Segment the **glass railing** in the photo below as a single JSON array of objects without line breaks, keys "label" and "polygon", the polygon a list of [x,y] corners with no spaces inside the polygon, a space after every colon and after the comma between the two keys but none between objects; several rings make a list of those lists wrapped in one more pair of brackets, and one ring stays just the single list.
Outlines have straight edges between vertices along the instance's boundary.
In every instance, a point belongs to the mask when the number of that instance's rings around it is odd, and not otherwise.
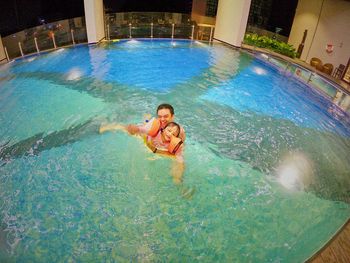
[{"label": "glass railing", "polygon": [[106,23],[111,25],[113,24],[118,26],[132,24],[136,25],[153,23],[156,24],[191,24],[191,18],[189,14],[174,13],[160,12],[129,12],[125,13],[109,13],[105,14]]},{"label": "glass railing", "polygon": [[288,61],[277,57],[272,54],[268,54],[257,52],[256,51],[255,55],[258,59],[267,63],[273,66],[279,70],[283,75],[295,77],[299,81],[312,87],[324,96],[327,97],[336,105],[349,114],[350,114],[350,92],[337,83],[331,79],[318,74],[316,70],[311,70],[304,67],[291,61]]},{"label": "glass railing", "polygon": [[105,15],[106,21],[106,37],[109,41],[111,39],[134,38],[191,38],[191,21],[189,15],[176,13],[161,13],[149,12],[147,13],[133,12],[127,13],[113,13]]},{"label": "glass railing", "polygon": [[193,39],[197,39],[211,41],[213,34],[214,26],[198,25],[192,21],[189,14],[173,13],[161,13],[149,12],[147,13],[132,12],[128,13],[111,13],[105,15],[106,31],[106,39],[108,40],[128,38],[172,38]]},{"label": "glass railing", "polygon": [[2,38],[4,48],[6,48],[7,56],[11,59],[21,56],[52,49],[63,46],[78,44],[87,42],[87,38],[85,22],[84,16],[71,19],[63,20],[27,29]]},{"label": "glass railing", "polygon": [[[196,24],[191,18],[189,14],[148,12],[149,13],[132,12],[127,13],[117,13],[105,14],[105,39],[109,40],[131,38],[165,38],[196,39],[204,41],[212,41],[215,27],[213,25],[201,24]],[[66,46],[87,42],[87,35],[84,16],[71,19],[63,20],[27,29],[2,38],[4,49],[7,54],[8,60],[27,55]]]}]

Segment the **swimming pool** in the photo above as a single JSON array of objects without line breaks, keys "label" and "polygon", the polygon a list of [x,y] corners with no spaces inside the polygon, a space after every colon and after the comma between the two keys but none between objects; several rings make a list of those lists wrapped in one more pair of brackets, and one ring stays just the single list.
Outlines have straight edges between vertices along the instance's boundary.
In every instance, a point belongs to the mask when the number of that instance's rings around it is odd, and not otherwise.
[{"label": "swimming pool", "polygon": [[[30,57],[2,66],[0,72],[0,146],[0,201],[1,211],[0,260],[47,262],[52,261],[152,261],[259,262],[264,261],[299,262],[308,258],[324,244],[350,216],[350,118],[318,93],[291,77],[279,74],[277,70],[247,54],[218,44],[211,46],[199,42],[156,40],[130,40],[96,46],[79,46]],[[132,123],[142,122],[143,113],[154,113],[156,106],[164,102],[170,103],[175,107],[176,120],[184,126],[187,134],[185,155],[186,169],[182,186],[174,186],[169,171],[172,159],[155,158],[137,138],[119,132],[98,134],[99,124],[109,122]],[[183,198],[182,188],[195,190],[192,198]]]}]

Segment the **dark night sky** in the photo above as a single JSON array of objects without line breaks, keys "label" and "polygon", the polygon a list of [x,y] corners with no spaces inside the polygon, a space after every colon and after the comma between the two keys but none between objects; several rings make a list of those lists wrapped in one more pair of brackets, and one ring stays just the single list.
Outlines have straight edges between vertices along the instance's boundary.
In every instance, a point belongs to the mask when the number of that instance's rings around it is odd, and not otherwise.
[{"label": "dark night sky", "polygon": [[[84,0],[1,0],[0,13],[0,35],[5,36],[20,31],[24,29],[40,25],[40,19],[44,19],[46,23],[75,17],[84,16]],[[129,12],[133,11],[146,12],[168,12],[191,13],[192,5],[192,0],[104,0],[105,9],[107,13],[114,12]],[[282,0],[280,1],[274,0],[272,7],[268,25],[268,30],[273,31],[275,27],[280,27],[284,29],[284,34],[288,35],[294,15],[297,0]]]},{"label": "dark night sky", "polygon": [[133,12],[131,11],[138,12],[170,12],[187,13],[191,13],[192,5],[192,0],[146,0],[148,1],[142,0],[104,0],[104,5],[108,12]]},{"label": "dark night sky", "polygon": [[289,36],[295,13],[298,1],[299,0],[274,0],[272,5],[271,8],[271,13],[269,19],[269,21],[267,30],[274,32],[276,27],[279,27],[283,29],[280,34],[287,36]]},{"label": "dark night sky", "polygon": [[[47,23],[59,20],[82,16],[84,16],[84,0],[1,0],[0,15],[0,35],[5,36],[20,31],[24,29],[40,25],[39,19],[42,18]],[[149,0],[145,1],[137,0],[104,0],[104,4],[107,12],[128,12],[132,11],[157,12],[169,12],[190,13],[192,6],[192,0]]]},{"label": "dark night sky", "polygon": [[1,0],[0,17],[0,35],[5,36],[20,31],[24,29],[40,25],[39,18],[45,19],[45,22],[51,22],[64,19],[82,16],[84,15],[84,11],[83,0],[13,0]]}]

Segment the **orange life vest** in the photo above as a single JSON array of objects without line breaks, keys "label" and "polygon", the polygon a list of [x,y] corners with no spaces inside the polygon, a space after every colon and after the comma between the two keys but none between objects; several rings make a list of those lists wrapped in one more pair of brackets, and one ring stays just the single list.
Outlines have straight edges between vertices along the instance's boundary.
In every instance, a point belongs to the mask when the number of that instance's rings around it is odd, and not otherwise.
[{"label": "orange life vest", "polygon": [[159,119],[153,118],[153,119],[150,130],[148,131],[147,135],[153,137],[155,137],[157,135],[161,128],[161,124]]}]

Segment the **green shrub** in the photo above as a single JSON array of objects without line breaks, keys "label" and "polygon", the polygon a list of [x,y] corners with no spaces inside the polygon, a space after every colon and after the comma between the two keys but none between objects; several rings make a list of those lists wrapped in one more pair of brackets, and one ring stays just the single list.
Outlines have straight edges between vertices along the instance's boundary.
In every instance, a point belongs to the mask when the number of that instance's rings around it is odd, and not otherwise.
[{"label": "green shrub", "polygon": [[294,47],[293,46],[283,42],[270,38],[266,36],[259,36],[256,34],[246,34],[244,38],[244,39],[243,43],[254,46],[262,48],[266,48],[278,53],[285,55],[289,57],[294,58],[296,57],[296,51]]}]

